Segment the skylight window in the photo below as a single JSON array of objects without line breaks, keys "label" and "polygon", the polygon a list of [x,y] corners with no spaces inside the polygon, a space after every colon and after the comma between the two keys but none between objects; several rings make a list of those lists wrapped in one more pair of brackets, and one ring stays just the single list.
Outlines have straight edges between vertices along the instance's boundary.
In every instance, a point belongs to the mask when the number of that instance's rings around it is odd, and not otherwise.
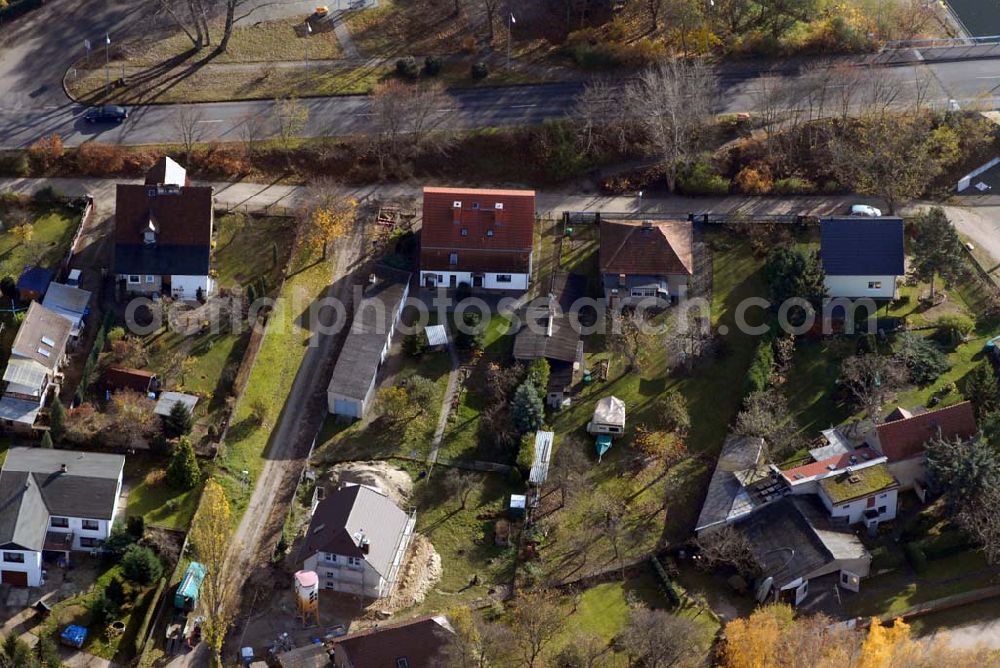
[{"label": "skylight window", "polygon": [[47,350],[43,348],[39,347],[37,350],[37,352],[47,358],[51,356],[51,351]]},{"label": "skylight window", "polygon": [[46,336],[41,337],[41,342],[46,345],[51,347],[55,345],[55,341],[50,338]]}]

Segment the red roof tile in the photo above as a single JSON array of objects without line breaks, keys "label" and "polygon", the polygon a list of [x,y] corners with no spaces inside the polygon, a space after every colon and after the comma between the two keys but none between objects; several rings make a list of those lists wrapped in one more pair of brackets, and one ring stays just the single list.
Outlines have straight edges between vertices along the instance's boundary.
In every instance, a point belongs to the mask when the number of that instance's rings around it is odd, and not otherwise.
[{"label": "red roof tile", "polygon": [[822,460],[810,463],[782,471],[782,475],[791,482],[845,468],[852,464],[851,458],[855,458],[855,463],[866,462],[882,456],[870,447],[863,446],[849,453],[844,453]]},{"label": "red roof tile", "polygon": [[631,221],[601,220],[599,261],[600,271],[605,274],[660,275],[693,273],[692,247],[693,241],[692,224],[688,221]]},{"label": "red roof tile", "polygon": [[152,381],[157,377],[155,373],[145,370],[113,366],[108,368],[103,372],[102,380],[103,388],[111,390],[122,390],[127,389],[142,393],[150,392]]},{"label": "red roof tile", "polygon": [[[421,232],[421,267],[426,270],[479,271],[527,271],[529,257],[533,246],[535,215],[535,191],[494,190],[424,187],[423,220]],[[458,253],[459,265],[450,265],[448,255]]]},{"label": "red roof tile", "polygon": [[964,439],[970,438],[978,431],[972,404],[967,401],[952,406],[907,418],[881,424],[876,429],[880,448],[890,462],[903,460],[922,455],[926,441],[939,435],[948,441],[957,437]]}]

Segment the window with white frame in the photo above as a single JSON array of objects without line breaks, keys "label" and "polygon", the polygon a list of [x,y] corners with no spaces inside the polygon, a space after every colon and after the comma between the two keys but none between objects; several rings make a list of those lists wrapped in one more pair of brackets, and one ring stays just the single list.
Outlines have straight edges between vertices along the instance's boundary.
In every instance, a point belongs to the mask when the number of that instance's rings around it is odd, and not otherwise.
[{"label": "window with white frame", "polygon": [[3,552],[3,561],[10,563],[25,563],[25,558],[23,553],[13,552]]},{"label": "window with white frame", "polygon": [[140,276],[138,275],[129,275],[128,278],[128,282],[131,284],[136,284],[140,283]]},{"label": "window with white frame", "polygon": [[453,266],[458,264],[458,254],[456,253],[451,253],[449,256],[449,265]]},{"label": "window with white frame", "polygon": [[81,529],[89,531],[98,531],[100,526],[98,521],[94,520],[84,519],[82,522]]},{"label": "window with white frame", "polygon": [[50,517],[50,526],[54,528],[69,528],[69,523],[68,518],[64,517]]},{"label": "window with white frame", "polygon": [[153,284],[155,280],[155,276],[153,275],[146,275],[145,278],[145,282],[148,284]]},{"label": "window with white frame", "polygon": [[348,565],[352,567],[361,567],[362,561],[359,557],[348,556],[347,561]]},{"label": "window with white frame", "polygon": [[496,277],[496,282],[501,283],[508,283],[512,282],[512,276],[508,274],[498,274]]},{"label": "window with white frame", "polygon": [[868,289],[881,289],[882,285],[882,281],[870,281],[868,284]]},{"label": "window with white frame", "polygon": [[91,548],[99,546],[99,540],[95,538],[89,537],[81,537],[79,542],[81,547],[86,548]]}]

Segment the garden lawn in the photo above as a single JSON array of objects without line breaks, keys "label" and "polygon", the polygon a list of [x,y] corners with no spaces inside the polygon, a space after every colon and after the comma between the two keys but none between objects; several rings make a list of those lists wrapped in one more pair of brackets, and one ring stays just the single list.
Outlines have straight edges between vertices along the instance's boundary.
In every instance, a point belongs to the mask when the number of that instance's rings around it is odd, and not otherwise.
[{"label": "garden lawn", "polygon": [[328,415],[316,445],[316,458],[324,462],[382,459],[394,456],[413,458],[422,461],[428,456],[451,366],[447,351],[428,352],[419,359],[405,357],[392,379],[392,385],[398,385],[411,376],[420,375],[434,381],[436,392],[433,403],[425,407],[423,413],[410,420],[404,425],[387,425],[379,418],[350,422]]},{"label": "garden lawn", "polygon": [[[647,363],[637,372],[627,371],[625,361],[613,358],[608,381],[586,386],[570,407],[552,415],[550,421],[556,434],[556,457],[581,457],[590,462],[589,493],[578,496],[548,520],[565,539],[593,522],[595,499],[603,495],[630,499],[623,525],[627,539],[622,542],[621,558],[626,561],[646,555],[663,544],[688,539],[699,511],[715,454],[722,445],[728,426],[741,405],[744,378],[758,338],[736,330],[735,309],[744,298],[765,294],[759,261],[743,241],[721,230],[706,233],[713,244],[712,324],[725,331],[722,357],[695,369],[690,375],[667,375],[665,353],[660,346],[650,353]],[[635,472],[631,464],[631,442],[637,425],[656,423],[655,399],[668,390],[677,390],[687,399],[692,425],[686,443],[689,451],[709,457],[691,457],[667,472],[655,465]],[[557,580],[615,566],[612,544],[600,536],[584,553],[578,553],[572,541],[558,538],[551,545],[543,567]],[[597,463],[593,437],[584,431],[597,400],[610,394],[625,401],[627,419],[625,436],[617,439],[601,463]],[[592,336],[586,344],[589,368],[594,369],[597,360],[610,358],[601,336]],[[751,324],[758,324],[753,309],[746,315]],[[565,443],[574,450],[562,451]]]},{"label": "garden lawn", "polygon": [[[566,615],[563,631],[551,647],[551,656],[555,655],[570,643],[581,636],[592,636],[609,645],[627,625],[630,601],[635,605],[658,609],[666,608],[669,604],[659,589],[658,582],[650,569],[624,582],[618,581],[599,584],[579,593],[574,606],[567,599],[562,605]],[[703,648],[706,659],[718,625],[709,614],[696,615],[698,609],[682,605],[676,614],[690,617],[696,621],[699,631],[699,641]],[[613,654],[616,666],[618,661],[626,666],[626,656],[609,648],[610,655],[604,659],[611,662]]]},{"label": "garden lawn", "polygon": [[[428,538],[441,557],[442,578],[430,591],[416,613],[440,612],[450,607],[488,596],[488,589],[495,584],[509,584],[513,580],[515,548],[496,546],[494,542],[494,520],[479,518],[499,516],[504,512],[510,493],[520,491],[520,486],[512,486],[506,477],[498,474],[472,473],[478,483],[470,495],[464,510],[460,508],[459,500],[450,498],[443,483],[450,469],[438,464],[430,476],[416,481],[412,499],[417,511],[416,531]],[[473,575],[479,575],[479,585],[471,585]]]},{"label": "garden lawn", "polygon": [[[19,243],[8,229],[0,233],[0,276],[11,276],[16,280],[26,266],[37,264],[54,269],[58,267],[68,252],[80,221],[80,213],[71,211],[65,207],[57,205],[31,205],[29,209],[34,232],[32,240],[26,244]],[[9,209],[3,208],[0,212],[0,220],[6,221]]]},{"label": "garden lawn", "polygon": [[[303,256],[295,259],[269,319],[269,324],[243,396],[232,417],[231,424],[218,461],[220,466],[216,477],[225,489],[234,508],[233,519],[237,522],[251,492],[250,487],[244,488],[240,481],[241,471],[248,470],[251,480],[256,480],[263,466],[263,456],[267,447],[271,431],[289,395],[312,334],[308,328],[308,318],[301,318],[311,303],[324,294],[330,282],[331,272],[330,262],[316,260],[304,250]],[[263,423],[258,425],[252,413],[255,405],[263,407]]]},{"label": "garden lawn", "polygon": [[[451,413],[438,456],[444,460],[472,460],[485,458],[479,448],[479,421],[482,410],[486,407],[486,400],[479,393],[470,391],[464,386],[460,391],[460,399],[457,408]],[[511,323],[506,317],[493,314],[483,334],[483,355],[476,364],[487,364],[493,361],[503,364],[509,364],[513,347],[514,336],[509,331]]]},{"label": "garden lawn", "polygon": [[125,483],[130,487],[125,517],[142,516],[147,525],[154,525],[172,529],[186,530],[193,516],[200,494],[200,487],[187,491],[177,490],[169,486],[166,481],[166,470],[167,460],[157,460],[136,455],[126,459],[125,476]]},{"label": "garden lawn", "polygon": [[215,266],[218,272],[218,285],[222,288],[242,287],[246,289],[252,285],[255,296],[270,294],[277,288],[283,268],[287,263],[294,232],[294,221],[288,218],[270,217],[249,217],[242,214],[229,213],[219,218],[216,225],[218,229],[214,254]]}]

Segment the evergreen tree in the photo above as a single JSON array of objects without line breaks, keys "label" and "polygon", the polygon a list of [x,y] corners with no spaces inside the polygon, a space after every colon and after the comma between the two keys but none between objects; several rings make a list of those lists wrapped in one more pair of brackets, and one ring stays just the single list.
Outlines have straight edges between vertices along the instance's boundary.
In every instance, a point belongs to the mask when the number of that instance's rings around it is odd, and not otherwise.
[{"label": "evergreen tree", "polygon": [[130,581],[140,585],[147,585],[151,584],[160,578],[163,570],[162,564],[155,554],[148,548],[134,544],[127,548],[121,561],[122,573]]},{"label": "evergreen tree", "polygon": [[984,490],[991,489],[1000,484],[1000,464],[992,447],[978,439],[965,444],[958,438],[951,441],[935,437],[926,444],[926,468],[933,488],[944,493],[950,510],[954,513],[966,504],[975,503]]},{"label": "evergreen tree", "polygon": [[940,277],[949,284],[959,279],[965,271],[965,259],[960,238],[955,229],[940,207],[934,207],[911,218],[913,241],[909,249],[913,256],[913,272],[918,279],[929,282],[931,300],[936,296],[935,278]]},{"label": "evergreen tree", "polygon": [[542,424],[544,416],[544,409],[542,401],[533,384],[525,382],[516,389],[512,403],[512,416],[515,427],[522,434],[539,429]]},{"label": "evergreen tree", "polygon": [[182,437],[175,449],[168,467],[166,476],[169,484],[175,488],[185,490],[191,489],[198,483],[200,476],[200,470],[193,447],[188,439]]},{"label": "evergreen tree", "polygon": [[50,408],[50,430],[53,440],[57,441],[61,440],[65,432],[65,426],[66,414],[65,409],[58,395],[57,394],[54,398]]},{"label": "evergreen tree", "polygon": [[190,410],[181,401],[175,402],[169,413],[164,420],[163,430],[167,438],[177,438],[187,435],[193,429],[193,417]]},{"label": "evergreen tree", "polygon": [[1000,385],[997,381],[996,375],[991,365],[987,363],[980,363],[966,378],[963,396],[972,403],[975,409],[977,420],[982,421],[986,415],[996,412],[1000,407]]},{"label": "evergreen tree", "polygon": [[49,431],[43,433],[41,441],[41,447],[44,448],[51,449],[54,447],[52,438]]}]

